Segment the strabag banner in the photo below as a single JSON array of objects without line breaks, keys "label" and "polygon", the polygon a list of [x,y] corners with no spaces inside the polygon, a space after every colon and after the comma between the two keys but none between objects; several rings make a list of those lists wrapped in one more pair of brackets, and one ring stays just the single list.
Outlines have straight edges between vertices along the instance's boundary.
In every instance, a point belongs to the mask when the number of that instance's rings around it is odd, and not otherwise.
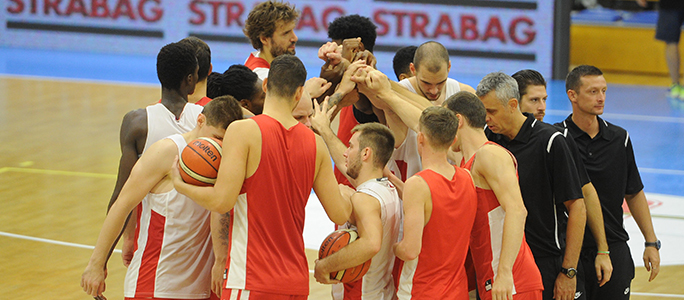
[{"label": "strabag banner", "polygon": [[[300,17],[295,31],[299,39],[297,46],[298,54],[310,54],[327,41],[327,25],[336,18],[344,15],[357,14],[370,18],[377,26],[378,37],[375,48],[377,55],[392,55],[400,47],[419,44],[432,40],[442,43],[449,51],[452,61],[452,73],[484,74],[493,71],[503,71],[510,74],[524,68],[536,69],[550,79],[553,67],[553,51],[554,1],[521,0],[517,1],[491,0],[326,0],[287,0],[300,11]],[[155,55],[162,46],[190,35],[198,36],[210,45],[214,59],[234,60],[241,64],[253,49],[242,31],[248,12],[261,1],[113,0],[7,0],[0,16],[0,46],[126,54]]]}]

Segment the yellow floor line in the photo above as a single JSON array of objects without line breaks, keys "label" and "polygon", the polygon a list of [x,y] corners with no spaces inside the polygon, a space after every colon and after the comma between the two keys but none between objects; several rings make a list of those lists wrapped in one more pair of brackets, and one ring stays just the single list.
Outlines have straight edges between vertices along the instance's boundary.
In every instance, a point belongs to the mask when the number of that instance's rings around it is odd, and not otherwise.
[{"label": "yellow floor line", "polygon": [[0,169],[0,173],[7,172],[18,172],[25,173],[42,174],[53,175],[76,176],[94,178],[105,178],[109,179],[112,178],[116,179],[116,175],[112,174],[91,173],[85,172],[64,171],[58,170],[50,170],[27,168],[7,167]]}]

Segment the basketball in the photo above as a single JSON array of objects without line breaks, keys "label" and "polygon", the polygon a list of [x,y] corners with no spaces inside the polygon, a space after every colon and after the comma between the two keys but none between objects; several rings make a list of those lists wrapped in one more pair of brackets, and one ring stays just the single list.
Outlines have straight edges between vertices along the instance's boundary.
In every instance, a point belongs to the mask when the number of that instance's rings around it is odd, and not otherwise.
[{"label": "basketball", "polygon": [[[319,259],[324,258],[338,251],[342,248],[356,240],[358,237],[357,231],[349,229],[340,229],[333,232],[325,238],[321,246],[319,252]],[[345,283],[353,282],[362,278],[367,272],[371,264],[371,260],[369,260],[364,263],[355,267],[340,271],[331,273],[331,279],[335,279]]]},{"label": "basketball", "polygon": [[199,186],[212,186],[215,182],[222,155],[222,142],[218,139],[206,137],[201,137],[188,143],[181,153],[179,160],[179,167],[182,179],[187,183]]}]

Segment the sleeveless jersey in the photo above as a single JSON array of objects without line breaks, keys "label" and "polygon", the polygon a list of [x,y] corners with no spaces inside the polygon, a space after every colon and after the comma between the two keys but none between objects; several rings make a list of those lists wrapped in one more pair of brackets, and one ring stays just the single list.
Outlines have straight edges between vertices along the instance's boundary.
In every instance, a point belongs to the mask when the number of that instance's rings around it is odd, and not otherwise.
[{"label": "sleeveless jersey", "polygon": [[[449,98],[451,95],[455,94],[460,91],[461,91],[459,83],[457,80],[449,78],[448,77],[445,86],[445,100]],[[411,83],[410,82],[408,78],[404,79],[398,83],[405,87],[410,91],[414,93],[418,94]]]},{"label": "sleeveless jersey", "polygon": [[[477,205],[477,211],[471,235],[470,249],[477,277],[477,286],[481,300],[492,299],[491,288],[497,274],[503,238],[503,232],[505,213],[493,191],[476,187],[478,200]],[[523,234],[523,240],[514,264],[512,271],[514,285],[513,294],[537,290],[544,290],[540,274],[531,251]],[[471,170],[476,157],[475,153],[462,167]],[[507,150],[512,159],[517,168],[517,163],[514,156]],[[488,142],[484,145],[489,144],[504,148],[493,142]]]},{"label": "sleeveless jersey", "polygon": [[[353,106],[350,105],[341,109],[339,113],[339,123],[338,127],[337,136],[344,144],[347,148],[349,145],[349,141],[352,135],[351,131],[355,126],[359,124],[355,117],[354,118]],[[342,172],[340,172],[338,168],[334,168],[334,172],[337,182],[348,186],[354,188]]]},{"label": "sleeveless jersey", "polygon": [[153,143],[174,134],[182,134],[190,131],[196,127],[198,115],[202,112],[203,107],[195,104],[189,103],[186,104],[178,120],[172,112],[170,112],[162,103],[157,103],[146,107],[147,117],[147,137],[143,152],[147,150]]},{"label": "sleeveless jersey", "polygon": [[270,68],[270,64],[264,59],[259,56],[260,51],[251,52],[244,64],[246,66],[250,69],[257,74],[260,79],[263,80],[268,77],[268,73]]},{"label": "sleeveless jersey", "polygon": [[398,299],[469,299],[467,281],[464,265],[477,206],[477,197],[475,187],[470,176],[466,170],[454,166],[456,172],[451,180],[429,169],[424,170],[416,174],[424,179],[428,185],[431,193],[432,211],[430,218],[423,230],[422,249],[417,259],[404,262],[398,288]]},{"label": "sleeveless jersey", "polygon": [[243,289],[276,294],[295,295],[309,295],[309,274],[303,239],[305,207],[313,186],[316,161],[316,142],[314,133],[299,122],[288,130],[276,120],[264,114],[250,118],[259,126],[261,134],[261,155],[258,167],[254,174],[245,180],[232,213],[230,228],[230,242],[226,266],[227,277],[225,289]]},{"label": "sleeveless jersey", "polygon": [[[403,214],[401,201],[395,188],[387,178],[379,178],[369,180],[358,186],[357,191],[371,196],[378,200],[381,207],[381,217],[383,233],[382,238],[382,245],[380,251],[373,257],[368,271],[361,280],[348,284],[344,284],[345,291],[343,299],[348,300],[355,299],[364,299],[390,300],[393,298],[395,291],[394,281],[392,277],[392,270],[394,265],[395,255],[393,251],[393,245],[399,241],[399,229],[402,219]],[[356,230],[356,226],[348,223],[341,228],[350,228]]]},{"label": "sleeveless jersey", "polygon": [[405,181],[412,176],[422,170],[422,164],[418,152],[417,137],[417,133],[410,128],[408,128],[406,137],[403,143],[398,148],[394,149],[392,156],[387,165],[390,171],[403,181]]},{"label": "sleeveless jersey", "polygon": [[[213,256],[210,232],[210,213],[192,200],[174,190],[158,194],[149,193],[142,201],[138,224],[139,230],[136,242],[137,247],[126,274],[124,286],[124,296],[131,298],[155,297],[160,298],[204,299],[210,297],[211,271],[213,263]],[[177,134],[168,137],[177,144],[179,154],[187,144],[181,135]]]}]

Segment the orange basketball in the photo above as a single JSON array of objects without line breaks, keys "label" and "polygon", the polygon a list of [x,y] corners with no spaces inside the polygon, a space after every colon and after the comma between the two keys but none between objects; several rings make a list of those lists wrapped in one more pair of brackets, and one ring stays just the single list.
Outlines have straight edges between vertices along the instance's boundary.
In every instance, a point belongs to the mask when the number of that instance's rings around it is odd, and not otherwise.
[{"label": "orange basketball", "polygon": [[[358,234],[355,230],[347,229],[340,229],[333,232],[325,238],[321,246],[319,252],[319,259],[325,258],[329,255],[338,251],[345,246],[356,240],[358,238]],[[345,283],[349,283],[361,279],[367,272],[371,264],[371,260],[369,260],[364,263],[355,267],[340,271],[331,273],[331,279],[335,279]]]},{"label": "orange basketball", "polygon": [[206,137],[201,137],[188,143],[181,153],[179,161],[179,167],[182,179],[187,183],[200,186],[210,186],[214,184],[216,180],[218,170],[222,155],[222,142],[218,139]]}]

